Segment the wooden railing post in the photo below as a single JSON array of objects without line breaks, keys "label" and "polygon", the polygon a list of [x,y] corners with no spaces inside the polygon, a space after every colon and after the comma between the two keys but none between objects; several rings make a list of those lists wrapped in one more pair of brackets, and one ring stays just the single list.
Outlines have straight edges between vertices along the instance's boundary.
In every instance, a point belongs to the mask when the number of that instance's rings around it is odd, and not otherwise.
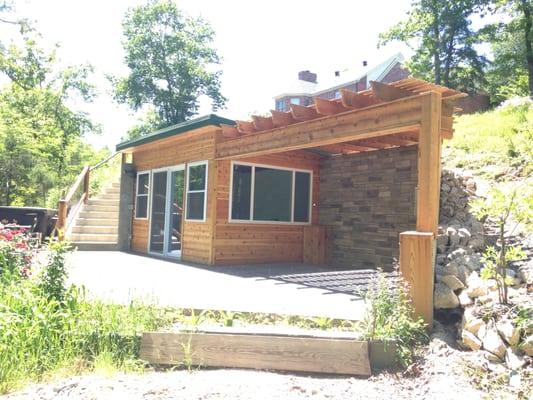
[{"label": "wooden railing post", "polygon": [[59,202],[58,211],[58,215],[56,225],[56,229],[60,230],[64,229],[66,224],[67,219],[68,203],[66,200],[60,200]]},{"label": "wooden railing post", "polygon": [[412,303],[414,309],[415,317],[422,317],[431,329],[433,322],[433,311],[434,267],[435,249],[433,232],[424,232],[408,231],[400,233],[400,271],[404,279],[409,284],[409,292]]},{"label": "wooden railing post", "polygon": [[83,185],[84,197],[84,202],[86,205],[89,199],[90,185],[90,172],[91,168],[89,167],[88,167],[85,174],[84,179]]}]

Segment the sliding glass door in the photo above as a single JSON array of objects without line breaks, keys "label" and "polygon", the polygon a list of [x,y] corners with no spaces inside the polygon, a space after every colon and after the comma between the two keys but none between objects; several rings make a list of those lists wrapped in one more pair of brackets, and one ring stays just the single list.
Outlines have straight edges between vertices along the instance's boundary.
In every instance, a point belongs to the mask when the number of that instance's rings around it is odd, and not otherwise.
[{"label": "sliding glass door", "polygon": [[149,252],[167,256],[179,257],[181,253],[182,237],[181,233],[182,227],[184,182],[184,165],[160,170],[154,170],[152,177],[152,204],[150,216],[150,237]]}]

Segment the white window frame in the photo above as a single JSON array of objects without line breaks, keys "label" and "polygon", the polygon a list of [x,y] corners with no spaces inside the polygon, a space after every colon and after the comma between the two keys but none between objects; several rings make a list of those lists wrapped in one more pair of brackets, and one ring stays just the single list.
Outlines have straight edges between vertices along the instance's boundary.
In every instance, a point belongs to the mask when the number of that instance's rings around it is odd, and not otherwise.
[{"label": "white window frame", "polygon": [[[134,219],[141,220],[148,220],[150,215],[151,194],[151,185],[152,177],[151,170],[145,170],[137,172],[136,180],[135,199]],[[147,198],[147,210],[146,217],[137,217],[137,200],[139,196],[143,196]],[[144,174],[148,175],[148,193],[144,194],[139,194],[139,177]]]},{"label": "white window frame", "polygon": [[[190,222],[194,222],[199,223],[206,222],[207,208],[208,186],[208,176],[209,178],[208,169],[208,160],[202,160],[204,161],[199,161],[187,163],[187,173],[186,186],[185,209],[185,221]],[[202,193],[203,191],[204,195],[203,219],[189,219],[188,214],[188,199],[189,193]],[[201,165],[205,165],[205,186],[203,190],[189,190],[190,167],[199,166]]]},{"label": "white window frame", "polygon": [[[236,161],[231,161],[230,183],[229,194],[228,222],[233,223],[256,224],[286,225],[312,225],[313,207],[313,170],[290,168],[264,164]],[[259,167],[272,169],[283,170],[292,172],[291,205],[290,204],[291,214],[291,221],[267,221],[253,220],[255,179],[255,167]],[[233,186],[234,165],[252,166],[251,186],[250,213],[250,219],[246,220],[232,218]],[[295,187],[295,172],[304,172],[310,174],[309,211],[308,222],[302,222],[294,221],[294,209]]]}]

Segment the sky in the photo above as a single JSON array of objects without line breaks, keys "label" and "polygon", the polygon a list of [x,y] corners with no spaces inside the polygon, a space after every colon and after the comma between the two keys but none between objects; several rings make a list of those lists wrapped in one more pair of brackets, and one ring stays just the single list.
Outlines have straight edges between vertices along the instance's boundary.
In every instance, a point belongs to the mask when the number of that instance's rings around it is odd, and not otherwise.
[{"label": "sky", "polygon": [[[336,72],[360,67],[365,59],[370,67],[399,52],[409,56],[409,50],[399,42],[377,49],[378,35],[406,16],[411,0],[376,0],[370,1],[348,0],[271,0],[267,1],[243,0],[176,0],[178,7],[188,15],[201,16],[210,23],[216,33],[214,45],[222,59],[222,94],[229,99],[225,109],[215,112],[219,115],[234,119],[245,119],[254,112],[264,114],[274,107],[274,95],[282,93],[296,81],[298,71],[309,70],[318,74],[318,81],[329,79]],[[75,104],[78,108],[89,113],[93,120],[102,126],[102,134],[89,136],[87,140],[96,146],[113,148],[142,115],[133,113],[125,106],[113,102],[107,75],[123,76],[128,72],[123,63],[122,34],[121,24],[127,8],[143,3],[138,0],[15,0],[15,14],[30,20],[41,34],[45,45],[60,44],[58,54],[62,65],[92,64],[96,70],[90,81],[98,87],[98,95],[92,104]],[[4,44],[17,36],[17,30],[3,26],[0,32]],[[199,115],[212,112],[209,101],[202,99]]]}]

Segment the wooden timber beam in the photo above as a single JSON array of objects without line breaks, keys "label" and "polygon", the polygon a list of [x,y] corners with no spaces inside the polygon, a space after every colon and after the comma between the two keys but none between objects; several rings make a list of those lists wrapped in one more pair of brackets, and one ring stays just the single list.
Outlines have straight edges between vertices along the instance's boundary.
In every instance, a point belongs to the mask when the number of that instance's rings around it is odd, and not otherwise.
[{"label": "wooden timber beam", "polygon": [[291,112],[282,112],[274,110],[271,110],[272,118],[273,123],[275,127],[284,127],[292,124],[296,122],[293,117]]},{"label": "wooden timber beam", "polygon": [[277,128],[251,136],[245,136],[233,139],[217,144],[216,153],[216,159],[227,159],[281,152],[322,146],[326,145],[388,135],[420,129],[421,105],[424,95],[418,95],[391,102],[379,104],[362,109],[350,111],[337,115],[324,117],[309,121],[298,123],[282,128]]},{"label": "wooden timber beam", "polygon": [[236,126],[232,125],[221,124],[220,126],[222,131],[222,135],[227,138],[235,138],[240,136],[240,134]]},{"label": "wooden timber beam", "polygon": [[274,125],[272,117],[266,117],[254,115],[253,114],[252,118],[255,129],[258,131],[268,130],[274,128]]},{"label": "wooden timber beam", "polygon": [[442,104],[440,92],[429,92],[423,95],[422,105],[421,124],[418,149],[418,177],[417,200],[417,231],[422,232],[430,232],[437,236],[439,208],[441,165],[441,108]]},{"label": "wooden timber beam", "polygon": [[314,99],[316,110],[319,114],[326,115],[332,115],[347,111],[350,110],[345,107],[340,103],[336,101],[328,100],[319,97],[315,97]]},{"label": "wooden timber beam", "polygon": [[247,134],[255,133],[256,131],[255,127],[253,123],[249,121],[236,121],[238,131],[242,134],[246,135]]},{"label": "wooden timber beam", "polygon": [[409,146],[417,143],[417,141],[410,140],[401,138],[395,135],[390,135],[392,136],[388,136],[380,138],[374,139],[375,141],[393,146]]},{"label": "wooden timber beam", "polygon": [[315,108],[313,107],[307,107],[294,104],[290,105],[292,115],[295,120],[300,121],[305,121],[313,119],[318,118],[319,116]]},{"label": "wooden timber beam", "polygon": [[366,95],[346,89],[341,89],[341,102],[344,107],[349,109],[352,108],[357,108],[355,109],[363,108],[379,103],[379,101],[368,93]]},{"label": "wooden timber beam", "polygon": [[383,142],[378,138],[374,138],[370,139],[355,141],[354,144],[364,146],[369,148],[378,149],[384,149],[392,147],[393,146]]},{"label": "wooden timber beam", "polygon": [[372,91],[375,97],[382,101],[387,102],[395,100],[406,97],[413,96],[414,93],[408,90],[397,87],[385,83],[374,81],[370,82],[372,89]]}]

